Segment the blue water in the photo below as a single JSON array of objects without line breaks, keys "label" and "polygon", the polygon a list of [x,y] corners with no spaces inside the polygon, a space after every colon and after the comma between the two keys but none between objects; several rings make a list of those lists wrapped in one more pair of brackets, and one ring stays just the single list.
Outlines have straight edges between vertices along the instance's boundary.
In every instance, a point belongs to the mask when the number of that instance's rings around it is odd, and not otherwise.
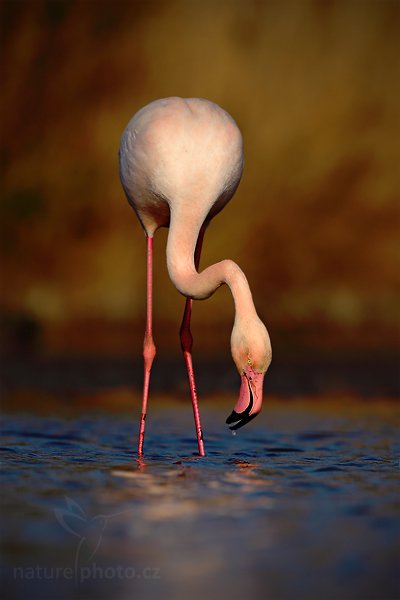
[{"label": "blue water", "polygon": [[393,409],[329,408],[292,404],[265,408],[261,415],[234,437],[223,422],[231,408],[203,407],[202,417],[207,457],[197,457],[190,406],[150,407],[145,445],[146,455],[142,463],[135,460],[137,414],[83,413],[60,417],[15,413],[4,415],[2,429],[2,552],[3,598],[96,599],[207,598],[294,600],[392,600],[400,597],[399,572],[400,523],[398,417]]}]

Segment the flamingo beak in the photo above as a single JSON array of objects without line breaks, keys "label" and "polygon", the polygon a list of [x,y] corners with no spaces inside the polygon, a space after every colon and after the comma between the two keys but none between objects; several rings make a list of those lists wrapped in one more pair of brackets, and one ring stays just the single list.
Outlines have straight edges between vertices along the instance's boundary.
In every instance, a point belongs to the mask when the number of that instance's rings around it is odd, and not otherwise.
[{"label": "flamingo beak", "polygon": [[226,421],[227,424],[233,424],[229,429],[236,430],[245,425],[257,416],[261,410],[263,387],[264,373],[258,373],[249,365],[241,376],[241,386],[238,400],[232,412],[228,417]]}]

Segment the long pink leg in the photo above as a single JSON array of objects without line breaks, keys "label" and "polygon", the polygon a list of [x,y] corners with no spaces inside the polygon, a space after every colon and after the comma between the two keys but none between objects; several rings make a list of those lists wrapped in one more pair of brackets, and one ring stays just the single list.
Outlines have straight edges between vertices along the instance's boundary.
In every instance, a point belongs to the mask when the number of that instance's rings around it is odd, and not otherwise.
[{"label": "long pink leg", "polygon": [[150,378],[152,364],[156,353],[156,348],[153,340],[152,331],[152,293],[153,271],[153,237],[147,236],[147,312],[146,325],[143,348],[144,366],[144,377],[143,394],[138,447],[138,455],[143,456],[143,449],[145,430],[145,425]]},{"label": "long pink leg", "polygon": [[[199,452],[199,456],[205,456],[204,444],[199,412],[197,392],[192,361],[192,349],[193,339],[190,328],[191,315],[193,300],[187,297],[185,305],[184,313],[180,330],[180,334],[181,344],[186,364],[191,394],[194,418]],[[204,234],[204,228],[200,232],[195,251],[195,265],[197,270],[199,263]]]}]

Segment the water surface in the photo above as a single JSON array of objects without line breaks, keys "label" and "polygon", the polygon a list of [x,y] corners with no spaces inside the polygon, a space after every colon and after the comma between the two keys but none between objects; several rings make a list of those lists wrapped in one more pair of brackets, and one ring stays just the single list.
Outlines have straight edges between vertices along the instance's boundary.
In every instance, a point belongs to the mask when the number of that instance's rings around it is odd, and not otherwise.
[{"label": "water surface", "polygon": [[398,552],[400,503],[398,492],[399,471],[398,420],[394,409],[332,408],[291,403],[281,406],[266,406],[263,414],[234,436],[223,424],[230,408],[203,407],[202,415],[207,457],[197,457],[190,406],[152,407],[147,425],[146,455],[143,461],[135,460],[137,414],[83,413],[60,417],[11,412],[3,417],[2,468],[3,597],[38,599],[167,598],[248,598],[278,600],[348,599],[379,600],[399,598],[400,592],[398,574]]}]

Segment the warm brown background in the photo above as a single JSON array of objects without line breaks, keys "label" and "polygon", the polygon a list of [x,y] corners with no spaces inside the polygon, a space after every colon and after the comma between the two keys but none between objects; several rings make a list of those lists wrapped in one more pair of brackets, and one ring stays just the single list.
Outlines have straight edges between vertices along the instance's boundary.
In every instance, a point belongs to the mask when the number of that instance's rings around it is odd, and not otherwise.
[{"label": "warm brown background", "polygon": [[[400,3],[396,1],[234,1],[228,0],[114,1],[53,1],[2,1],[1,183],[3,347],[9,352],[139,354],[144,322],[145,298],[145,239],[119,184],[117,157],[120,134],[133,113],[152,99],[173,95],[207,97],[225,107],[238,122],[245,140],[245,168],[243,180],[231,204],[217,217],[207,233],[202,265],[228,257],[237,261],[248,275],[258,309],[270,330],[275,349],[300,352],[304,349],[393,349],[398,328],[398,231],[400,175],[399,112]],[[179,353],[177,331],[184,302],[169,281],[165,266],[165,230],[156,238],[155,333],[160,352]],[[228,356],[233,307],[227,290],[219,290],[212,299],[195,305],[194,327],[197,354]]]}]

